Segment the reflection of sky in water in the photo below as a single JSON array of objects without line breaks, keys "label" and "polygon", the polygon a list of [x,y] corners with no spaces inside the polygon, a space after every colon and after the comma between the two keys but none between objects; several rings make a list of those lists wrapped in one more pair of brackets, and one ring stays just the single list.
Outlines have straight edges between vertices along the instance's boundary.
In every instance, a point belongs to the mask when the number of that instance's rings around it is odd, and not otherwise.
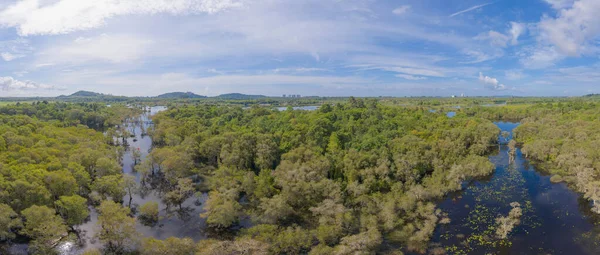
[{"label": "reflection of sky in water", "polygon": [[[518,149],[513,163],[509,163],[508,148],[502,145],[496,155],[490,156],[490,161],[497,165],[493,176],[469,182],[463,191],[452,194],[438,205],[441,210],[447,213],[451,220],[450,224],[438,225],[431,242],[441,243],[442,247],[451,247],[455,248],[451,254],[600,254],[600,246],[595,242],[599,240],[588,234],[593,231],[597,235],[600,230],[593,225],[598,222],[599,216],[591,213],[589,203],[578,194],[570,190],[564,183],[554,184],[549,181],[549,177],[538,173]],[[525,212],[520,223],[508,237],[513,246],[502,246],[480,245],[474,240],[487,235],[483,232],[494,224],[494,219],[499,215],[506,215],[510,209],[509,202],[518,201]],[[519,124],[500,122],[495,124],[503,131],[512,131]],[[468,247],[460,243],[470,240]],[[463,239],[459,234],[466,235]]]},{"label": "reflection of sky in water", "polygon": [[[198,215],[202,212],[202,206],[208,197],[206,193],[191,197],[183,203],[184,210],[180,211],[173,208],[167,212],[166,206],[162,201],[157,191],[148,191],[143,197],[138,193],[133,196],[132,203],[132,207],[136,208],[151,200],[159,203],[159,215],[160,219],[154,227],[142,225],[138,220],[136,227],[139,233],[144,237],[153,237],[159,239],[165,239],[169,237],[189,237],[197,241],[206,238],[206,234],[203,230],[205,227],[205,220]],[[84,241],[84,245],[79,245],[71,241],[66,241],[59,244],[56,249],[61,255],[77,255],[90,248],[100,248],[103,246],[94,238],[98,229],[97,223],[98,215],[97,211],[90,207],[90,220],[76,228],[80,230],[80,235]],[[140,178],[138,173],[133,171],[134,162],[132,156],[132,150],[140,150],[143,159],[147,156],[152,146],[152,139],[148,136],[142,136],[142,130],[140,125],[128,125],[127,129],[134,132],[136,137],[127,139],[129,146],[123,157],[123,173],[136,176],[136,180],[139,184]],[[149,114],[145,113],[138,120],[146,130],[151,127],[151,116],[161,111],[166,110],[166,107],[152,107]],[[27,245],[13,245],[10,250],[15,254],[26,254]],[[129,201],[129,195],[126,195],[124,201],[126,206]]]},{"label": "reflection of sky in water", "polygon": [[[300,110],[313,111],[318,109],[320,107],[318,106],[301,106],[297,107],[293,107],[293,110]],[[276,109],[280,111],[284,111],[287,110],[288,107],[277,107]]]}]

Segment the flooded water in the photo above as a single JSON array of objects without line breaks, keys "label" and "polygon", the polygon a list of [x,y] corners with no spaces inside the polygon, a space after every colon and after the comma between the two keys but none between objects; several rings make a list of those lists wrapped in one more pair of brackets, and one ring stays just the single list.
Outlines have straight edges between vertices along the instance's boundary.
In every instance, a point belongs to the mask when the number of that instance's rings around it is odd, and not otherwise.
[{"label": "flooded water", "polygon": [[[138,221],[136,227],[138,232],[144,237],[153,237],[159,239],[165,239],[169,237],[188,237],[197,241],[206,238],[205,227],[205,220],[199,216],[203,209],[203,205],[208,196],[204,193],[192,197],[184,202],[181,210],[172,207],[169,211],[163,202],[157,190],[149,190],[141,194],[143,192],[136,192],[132,198],[132,205],[133,211],[140,206],[147,202],[152,201],[158,202],[160,211],[159,216],[160,220],[153,226],[145,226]],[[149,108],[147,112],[141,115],[138,119],[131,123],[126,124],[128,129],[134,136],[127,139],[128,145],[127,149],[123,157],[123,174],[134,175],[139,186],[140,181],[140,174],[133,170],[134,162],[132,155],[132,150],[140,150],[142,160],[148,155],[152,148],[152,141],[151,137],[145,134],[148,129],[152,128],[151,116],[167,108],[159,106]],[[76,228],[80,230],[80,236],[82,237],[81,244],[74,241],[62,241],[56,248],[59,254],[64,255],[78,255],[91,248],[102,248],[101,243],[94,238],[99,228],[97,225],[98,215],[96,210],[90,207],[90,220]],[[10,247],[8,252],[11,254],[27,254],[27,244],[17,244]],[[126,195],[123,203],[127,206],[129,202],[129,195]]]},{"label": "flooded water", "polygon": [[[600,248],[598,234],[600,234],[600,217],[590,211],[590,203],[580,197],[581,195],[572,191],[563,183],[557,184],[550,183],[549,176],[541,175],[524,157],[518,148],[513,162],[509,158],[509,148],[505,145],[500,145],[496,155],[490,156],[490,160],[496,167],[493,176],[465,184],[465,189],[450,196],[439,204],[439,208],[446,212],[451,220],[449,224],[440,224],[436,230],[432,242],[446,249],[447,254],[600,254]],[[495,238],[495,220],[499,215],[506,216],[511,209],[510,202],[519,202],[523,211],[520,224],[514,228],[506,240]],[[511,131],[519,125],[515,123],[495,123],[504,131]]]},{"label": "flooded water", "polygon": [[[300,106],[298,107],[293,107],[293,110],[298,110],[313,111],[319,109],[319,106]],[[279,111],[283,111],[287,110],[287,107],[277,107],[276,109]]]}]

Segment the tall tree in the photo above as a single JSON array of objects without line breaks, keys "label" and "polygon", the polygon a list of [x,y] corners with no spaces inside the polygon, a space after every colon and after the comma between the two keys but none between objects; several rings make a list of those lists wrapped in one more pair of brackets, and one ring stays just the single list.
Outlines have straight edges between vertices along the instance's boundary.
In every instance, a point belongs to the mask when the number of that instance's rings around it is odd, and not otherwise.
[{"label": "tall tree", "polygon": [[59,241],[62,237],[66,235],[67,227],[61,217],[56,214],[55,210],[44,206],[34,205],[22,211],[22,214],[25,219],[24,227],[21,231],[21,233],[28,236],[34,240],[31,247],[34,251],[34,253],[45,254],[50,254],[55,252],[52,249],[55,243]]},{"label": "tall tree", "polygon": [[5,204],[0,204],[0,241],[4,241],[9,240],[15,238],[15,233],[14,231],[18,228],[22,227],[22,223],[17,213],[14,212],[11,207]]},{"label": "tall tree", "polygon": [[71,196],[61,196],[59,200],[55,202],[58,212],[62,217],[70,228],[75,231],[75,226],[83,223],[89,215],[89,212],[87,206],[87,200],[83,197],[76,195]]},{"label": "tall tree", "polygon": [[98,220],[98,224],[101,228],[97,234],[98,239],[107,245],[108,250],[115,252],[123,252],[133,247],[138,239],[138,233],[135,227],[135,219],[129,216],[130,212],[130,209],[112,201],[104,201],[98,208],[99,213]]}]

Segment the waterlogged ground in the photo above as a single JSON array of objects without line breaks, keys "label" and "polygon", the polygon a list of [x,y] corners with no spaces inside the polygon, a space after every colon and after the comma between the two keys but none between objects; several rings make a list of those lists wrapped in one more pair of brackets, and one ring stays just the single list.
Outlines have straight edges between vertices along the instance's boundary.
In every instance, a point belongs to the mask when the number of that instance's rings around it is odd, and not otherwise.
[{"label": "waterlogged ground", "polygon": [[[448,254],[600,254],[600,216],[593,214],[587,201],[581,198],[580,194],[573,192],[564,184],[554,184],[549,181],[549,177],[538,172],[518,150],[513,162],[510,162],[507,146],[501,145],[497,154],[489,158],[496,166],[493,176],[466,184],[464,191],[455,193],[439,204],[439,208],[448,214],[451,220],[451,224],[439,225],[432,239],[433,245],[444,247]],[[500,215],[506,216],[511,209],[510,202],[519,202],[523,210],[521,222],[504,241],[495,238],[495,219]],[[519,125],[514,123],[495,123],[504,131],[510,131]]]},{"label": "waterlogged ground", "polygon": [[[205,220],[199,216],[203,209],[203,205],[207,198],[206,193],[196,195],[185,201],[182,206],[183,210],[178,210],[178,208],[172,208],[168,210],[159,195],[159,191],[150,189],[143,192],[136,192],[132,198],[132,207],[134,210],[138,207],[149,201],[155,201],[159,203],[159,215],[160,219],[154,226],[145,226],[138,221],[136,228],[143,237],[153,237],[159,239],[165,239],[169,237],[189,237],[196,241],[206,238],[207,234],[203,230],[205,227]],[[134,164],[132,156],[132,150],[140,150],[142,160],[147,156],[152,147],[152,141],[151,137],[144,134],[152,125],[150,117],[158,112],[167,109],[159,106],[151,108],[133,123],[126,124],[129,130],[135,136],[127,139],[129,145],[123,157],[123,173],[136,176],[136,181],[139,185],[141,175],[133,170]],[[83,253],[86,249],[102,247],[95,237],[99,227],[97,226],[98,215],[94,208],[90,207],[90,217],[87,222],[77,227],[80,232],[81,240],[78,242],[74,236],[67,238],[58,244],[56,249],[60,255],[78,255]],[[8,250],[9,253],[14,255],[27,254],[27,244],[14,244]],[[128,205],[130,196],[126,195],[124,199],[124,204]]]}]

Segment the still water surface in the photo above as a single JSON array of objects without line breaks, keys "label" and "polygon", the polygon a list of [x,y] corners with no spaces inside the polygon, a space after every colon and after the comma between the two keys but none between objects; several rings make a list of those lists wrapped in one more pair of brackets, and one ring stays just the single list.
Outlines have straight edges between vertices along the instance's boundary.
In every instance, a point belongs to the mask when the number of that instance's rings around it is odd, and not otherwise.
[{"label": "still water surface", "polygon": [[[549,177],[538,172],[518,150],[514,161],[510,163],[507,145],[500,145],[496,155],[490,156],[490,160],[496,167],[494,174],[487,178],[466,183],[463,191],[452,194],[438,205],[451,218],[451,224],[438,225],[431,242],[445,248],[449,254],[600,254],[600,245],[598,237],[600,233],[600,216],[591,213],[589,202],[581,198],[580,194],[573,192],[564,184],[554,184],[549,181]],[[134,208],[150,201],[159,202],[160,220],[153,228],[137,223],[137,229],[143,236],[164,239],[171,236],[180,237],[189,237],[197,241],[206,238],[205,221],[198,216],[202,211],[202,206],[207,197],[205,193],[188,199],[184,204],[185,211],[168,211],[156,191],[151,191],[144,195],[134,194],[132,202]],[[150,117],[166,107],[152,107],[149,111],[141,116],[138,124],[128,124],[136,136],[128,139],[129,147],[124,156],[123,165],[123,173],[135,176],[139,183],[139,174],[133,171],[132,150],[139,148],[144,159],[152,148],[152,141],[150,137],[142,134],[142,124],[146,131],[152,126]],[[490,229],[498,215],[506,215],[510,209],[510,202],[520,202],[524,212],[520,225],[516,227],[508,238],[509,244],[503,244],[492,238],[493,233]],[[91,208],[91,220],[79,227],[85,244],[81,245],[71,242],[62,242],[56,249],[63,255],[79,255],[87,248],[102,247],[94,238],[97,228],[97,212]],[[26,254],[27,245],[17,244],[10,248],[11,254]],[[502,131],[512,131],[519,123],[495,123]],[[314,106],[303,110],[317,110]],[[447,113],[450,118],[455,114]],[[123,200],[128,202],[128,196]]]},{"label": "still water surface", "polygon": [[[446,225],[439,225],[431,242],[446,248],[448,254],[600,254],[600,247],[598,240],[600,217],[590,211],[589,202],[581,198],[581,195],[570,190],[564,183],[556,184],[551,183],[549,177],[538,172],[518,149],[514,161],[509,161],[508,146],[500,145],[497,155],[490,156],[490,160],[496,167],[493,176],[468,183],[463,191],[453,194],[439,204],[439,208],[448,213],[451,223]],[[519,202],[523,210],[521,224],[514,229],[505,244],[493,238],[494,232],[489,228],[495,224],[495,218],[499,215],[507,215],[511,208],[510,202]],[[502,130],[511,132],[519,123],[506,123],[500,122],[495,124]]]}]

